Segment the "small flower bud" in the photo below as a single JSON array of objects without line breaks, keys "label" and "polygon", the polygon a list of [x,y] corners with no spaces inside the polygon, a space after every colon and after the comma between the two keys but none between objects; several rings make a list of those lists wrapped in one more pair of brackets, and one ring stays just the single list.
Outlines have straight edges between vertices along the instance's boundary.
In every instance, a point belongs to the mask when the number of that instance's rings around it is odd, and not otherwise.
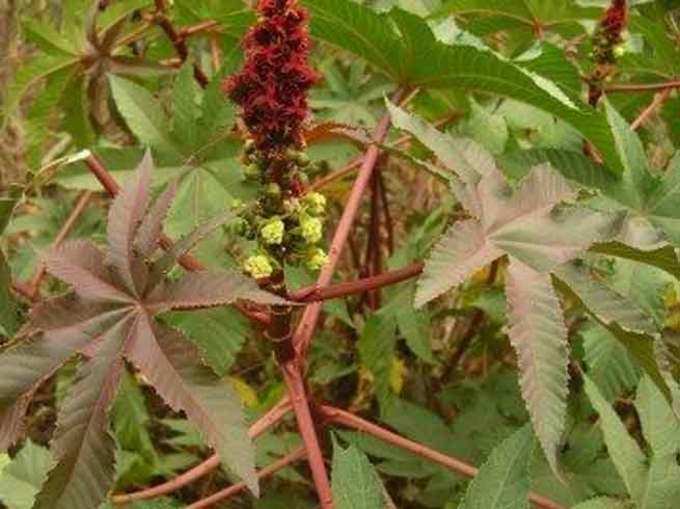
[{"label": "small flower bud", "polygon": [[301,208],[299,200],[295,198],[291,198],[283,201],[283,209],[286,214],[293,214],[299,212]]},{"label": "small flower bud", "polygon": [[303,216],[300,220],[301,235],[308,243],[313,244],[321,240],[323,229],[323,225],[321,220],[315,217]]},{"label": "small flower bud", "polygon": [[310,162],[310,160],[306,153],[302,152],[298,152],[295,157],[295,159],[294,159],[298,166],[302,167],[306,167]]},{"label": "small flower bud", "polygon": [[250,274],[253,277],[257,279],[261,278],[268,277],[272,274],[273,268],[268,257],[265,255],[252,255],[244,263],[244,270]]},{"label": "small flower bud", "polygon": [[329,260],[327,255],[323,249],[319,248],[312,248],[308,253],[305,262],[306,267],[310,270],[317,271],[327,264]]},{"label": "small flower bud", "polygon": [[275,183],[272,182],[267,185],[266,190],[266,194],[273,197],[279,196],[281,193],[281,189],[279,185]]},{"label": "small flower bud", "polygon": [[244,174],[246,178],[254,180],[260,178],[262,171],[260,165],[256,163],[252,163],[247,165],[244,170]]},{"label": "small flower bud", "polygon": [[302,202],[306,209],[310,214],[318,216],[324,214],[325,212],[327,201],[324,195],[317,192],[311,192],[302,197]]},{"label": "small flower bud", "polygon": [[260,232],[261,237],[264,243],[271,245],[277,245],[282,243],[285,229],[285,226],[282,220],[277,218],[274,218],[267,221],[264,226],[261,227]]},{"label": "small flower bud", "polygon": [[241,236],[246,235],[249,226],[247,221],[243,218],[237,216],[229,225],[229,230],[232,234]]}]

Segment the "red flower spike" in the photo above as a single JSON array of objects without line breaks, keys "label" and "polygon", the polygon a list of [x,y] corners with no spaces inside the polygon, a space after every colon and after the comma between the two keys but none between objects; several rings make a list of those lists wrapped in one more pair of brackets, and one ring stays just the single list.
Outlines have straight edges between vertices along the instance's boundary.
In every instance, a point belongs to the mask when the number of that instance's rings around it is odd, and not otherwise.
[{"label": "red flower spike", "polygon": [[621,42],[621,36],[627,25],[628,12],[626,2],[626,0],[613,0],[610,6],[605,12],[601,20],[600,25],[602,31],[611,42],[615,44]]},{"label": "red flower spike", "polygon": [[303,142],[301,126],[308,114],[307,91],[317,79],[317,75],[308,64],[310,41],[307,26],[307,12],[297,4],[297,0],[261,0],[257,9],[260,15],[258,23],[249,30],[244,40],[245,54],[245,64],[240,72],[228,78],[224,84],[224,89],[231,99],[241,106],[243,119],[255,141],[257,148],[263,152],[277,152],[290,147],[302,147]]}]

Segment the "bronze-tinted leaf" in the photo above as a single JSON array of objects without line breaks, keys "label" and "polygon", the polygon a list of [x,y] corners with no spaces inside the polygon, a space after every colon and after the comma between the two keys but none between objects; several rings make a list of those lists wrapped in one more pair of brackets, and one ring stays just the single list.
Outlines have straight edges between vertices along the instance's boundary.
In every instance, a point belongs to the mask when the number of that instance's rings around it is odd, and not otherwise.
[{"label": "bronze-tinted leaf", "polygon": [[90,242],[79,240],[65,243],[49,252],[45,257],[47,269],[51,274],[72,286],[75,292],[82,297],[91,299],[127,303],[133,303],[131,296],[115,286],[104,263],[104,254]]},{"label": "bronze-tinted leaf", "polygon": [[238,397],[229,384],[216,377],[210,370],[202,365],[197,348],[177,331],[152,324],[149,316],[142,316],[137,323],[134,339],[125,355],[150,382],[158,393],[172,409],[184,411],[189,419],[195,424],[209,444],[214,447],[222,462],[232,471],[247,483],[253,494],[258,494],[258,485],[254,469],[254,451],[246,430]]},{"label": "bronze-tinted leaf", "polygon": [[58,463],[51,471],[35,503],[35,509],[91,509],[103,502],[113,481],[115,472],[114,441],[108,432],[108,411],[117,390],[124,368],[123,358],[120,354],[124,344],[129,337],[134,318],[130,318],[120,321],[107,332],[96,355],[79,369],[76,380],[60,410],[56,429],[52,443],[52,451]]},{"label": "bronze-tinted leaf", "polygon": [[213,307],[231,304],[237,299],[243,299],[264,304],[286,304],[285,300],[273,294],[259,289],[254,280],[236,273],[226,272],[204,271],[187,273],[180,280],[161,283],[149,296],[147,303],[157,312],[169,310],[176,310]]},{"label": "bronze-tinted leaf", "polygon": [[134,295],[139,296],[145,285],[144,264],[134,263],[133,254],[133,243],[137,229],[148,206],[152,164],[150,152],[147,151],[138,168],[138,175],[128,181],[116,197],[109,210],[107,235],[109,248],[108,259],[120,277],[127,290]]}]

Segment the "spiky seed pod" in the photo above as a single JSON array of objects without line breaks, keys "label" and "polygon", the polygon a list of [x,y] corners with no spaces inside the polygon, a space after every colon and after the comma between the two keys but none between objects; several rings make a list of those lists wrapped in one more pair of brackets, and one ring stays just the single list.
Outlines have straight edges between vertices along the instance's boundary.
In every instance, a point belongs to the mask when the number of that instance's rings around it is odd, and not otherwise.
[{"label": "spiky seed pod", "polygon": [[245,63],[241,71],[225,80],[224,87],[230,98],[242,107],[242,117],[252,136],[256,147],[264,153],[281,151],[291,147],[303,148],[302,124],[308,114],[307,91],[318,77],[308,63],[310,41],[307,26],[307,12],[297,4],[297,0],[261,0],[258,6],[259,20],[248,32],[244,40],[245,54]]}]

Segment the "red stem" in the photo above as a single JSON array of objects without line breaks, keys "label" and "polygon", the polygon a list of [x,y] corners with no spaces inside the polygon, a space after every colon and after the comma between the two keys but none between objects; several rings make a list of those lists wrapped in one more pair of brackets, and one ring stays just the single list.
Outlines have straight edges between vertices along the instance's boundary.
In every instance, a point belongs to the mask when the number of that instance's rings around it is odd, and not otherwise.
[{"label": "red stem", "polygon": [[[163,31],[174,47],[182,63],[186,61],[189,55],[187,44],[184,36],[180,35],[165,12],[167,6],[163,0],[155,0],[156,12],[154,18],[155,21]],[[204,88],[208,85],[209,81],[206,75],[196,62],[193,66],[194,72],[194,76],[197,82]]]},{"label": "red stem", "polygon": [[667,88],[656,94],[651,102],[638,116],[631,124],[631,128],[635,130],[639,128],[668,98],[672,90],[671,88]]},{"label": "red stem", "polygon": [[395,284],[412,278],[421,274],[424,266],[423,262],[414,262],[406,267],[374,276],[323,287],[315,285],[299,289],[289,294],[288,299],[297,302],[311,302],[322,301],[357,294]]},{"label": "red stem", "polygon": [[383,213],[385,221],[385,225],[387,234],[387,245],[389,254],[392,255],[394,251],[394,225],[390,211],[384,176],[382,170],[379,174],[379,181],[380,197],[383,208]]},{"label": "red stem", "polygon": [[308,461],[317,493],[322,509],[333,509],[332,493],[324,460],[314,422],[311,413],[303,379],[296,358],[292,359],[280,366],[297,421],[298,429],[304,443]]},{"label": "red stem", "polygon": [[[322,269],[317,281],[318,287],[325,287],[330,283],[360,205],[362,197],[371,177],[380,152],[378,145],[382,143],[386,137],[389,129],[390,121],[389,114],[385,114],[380,121],[373,135],[374,144],[369,147],[364,155],[363,162],[346,203],[346,205],[333,237],[329,251],[329,261]],[[321,310],[321,304],[315,303],[307,306],[295,333],[294,340],[299,356],[303,359],[315,330]],[[393,103],[399,101],[404,95],[405,90],[399,90],[392,99]]]},{"label": "red stem", "polygon": [[[187,509],[200,509],[211,506],[216,503],[222,501],[243,491],[247,488],[246,484],[242,482],[233,485],[210,496],[200,500],[188,506]],[[256,473],[259,480],[265,479],[271,476],[280,470],[301,459],[305,456],[305,449],[301,447],[276,461]]]},{"label": "red stem", "polygon": [[[219,466],[220,460],[217,454],[214,454],[195,467],[169,481],[151,488],[128,494],[113,495],[112,500],[113,504],[125,504],[135,501],[149,499],[159,497],[175,491],[184,486],[204,476]],[[285,397],[258,420],[249,427],[248,434],[251,439],[257,438],[283,418],[291,410],[291,405],[287,397]]]},{"label": "red stem", "polygon": [[633,83],[621,84],[612,84],[605,87],[605,92],[609,93],[622,92],[643,92],[656,91],[668,89],[680,88],[680,79],[675,80],[670,80],[666,82],[656,83],[649,83],[637,84]]},{"label": "red stem", "polygon": [[[410,440],[361,418],[349,412],[330,406],[319,406],[319,411],[328,421],[358,430],[391,444],[467,477],[475,477],[479,471],[476,467],[456,458],[446,455],[417,442]],[[536,506],[545,509],[565,509],[564,507],[541,495],[530,493],[529,498]]]},{"label": "red stem", "polygon": [[[94,154],[91,154],[84,160],[90,170],[111,197],[115,197],[120,190],[120,186],[99,160]],[[239,303],[233,304],[240,312],[253,321],[266,325],[270,320],[269,314],[251,310]],[[201,262],[188,253],[181,256],[178,261],[182,267],[189,271],[197,271],[206,270]],[[173,245],[173,241],[169,237],[162,235],[160,241],[161,247],[166,250]]]}]

